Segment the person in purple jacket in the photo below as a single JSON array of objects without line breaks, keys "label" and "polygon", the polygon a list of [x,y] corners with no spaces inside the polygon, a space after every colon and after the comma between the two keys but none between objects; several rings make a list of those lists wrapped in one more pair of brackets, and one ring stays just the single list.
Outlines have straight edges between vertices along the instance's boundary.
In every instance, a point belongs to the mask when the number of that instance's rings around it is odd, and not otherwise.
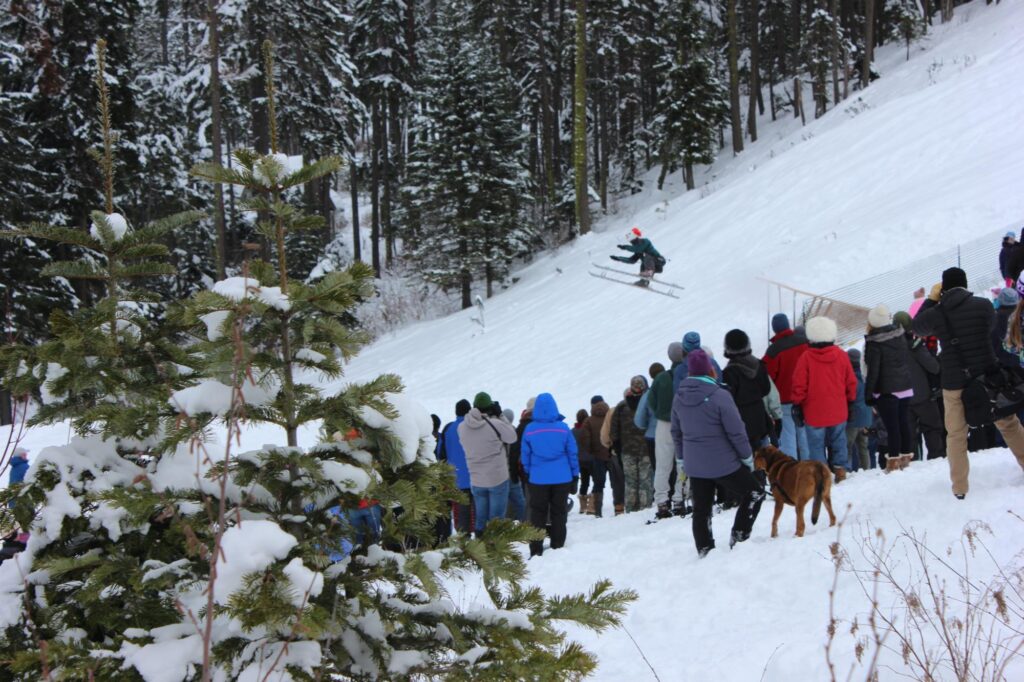
[{"label": "person in purple jacket", "polygon": [[715,545],[712,529],[712,508],[717,484],[722,486],[740,501],[732,529],[730,547],[749,538],[751,530],[765,495],[762,485],[753,473],[753,455],[744,424],[731,394],[717,383],[713,363],[705,351],[697,349],[688,354],[688,377],[681,382],[673,403],[671,425],[677,460],[682,460],[684,470],[690,481],[693,507],[693,534],[699,556],[704,557]]}]

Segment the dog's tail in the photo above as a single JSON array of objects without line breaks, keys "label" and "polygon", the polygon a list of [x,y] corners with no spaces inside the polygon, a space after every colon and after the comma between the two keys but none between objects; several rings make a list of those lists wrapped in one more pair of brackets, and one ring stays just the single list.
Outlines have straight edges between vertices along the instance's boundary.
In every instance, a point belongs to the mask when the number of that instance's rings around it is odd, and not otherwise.
[{"label": "dog's tail", "polygon": [[816,524],[820,514],[825,486],[831,479],[831,475],[827,466],[822,464],[815,468],[815,491],[812,508],[811,519],[812,524]]}]

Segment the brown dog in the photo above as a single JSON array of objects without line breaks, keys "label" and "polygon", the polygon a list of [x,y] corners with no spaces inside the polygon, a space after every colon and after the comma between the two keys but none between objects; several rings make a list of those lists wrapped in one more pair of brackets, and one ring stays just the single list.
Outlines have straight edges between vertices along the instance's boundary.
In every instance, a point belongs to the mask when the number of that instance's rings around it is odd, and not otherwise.
[{"label": "brown dog", "polygon": [[765,471],[775,500],[775,509],[773,517],[771,537],[778,537],[778,520],[786,503],[795,507],[797,518],[796,537],[803,537],[805,528],[804,517],[804,508],[808,501],[813,500],[811,518],[812,524],[816,524],[820,514],[821,505],[823,501],[830,518],[830,526],[835,526],[836,518],[832,508],[830,494],[832,483],[831,472],[824,463],[816,461],[797,461],[772,446],[765,446],[757,450],[754,457],[755,469]]}]

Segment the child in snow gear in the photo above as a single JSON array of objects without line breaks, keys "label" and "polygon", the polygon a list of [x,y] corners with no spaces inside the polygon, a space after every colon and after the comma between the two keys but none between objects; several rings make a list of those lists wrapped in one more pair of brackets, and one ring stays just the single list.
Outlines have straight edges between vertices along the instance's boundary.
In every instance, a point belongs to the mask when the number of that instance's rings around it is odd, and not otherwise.
[{"label": "child in snow gear", "polygon": [[601,430],[609,411],[609,407],[601,395],[595,395],[591,400],[591,414],[583,424],[583,428],[578,437],[579,452],[587,452],[591,462],[591,476],[593,487],[590,502],[592,513],[598,517],[602,517],[603,495],[606,481],[608,477],[611,454],[608,448],[602,443]]},{"label": "child in snow gear", "polygon": [[698,553],[702,558],[716,546],[712,532],[712,508],[716,487],[720,485],[739,501],[731,535],[730,546],[748,539],[765,494],[762,486],[753,473],[753,455],[742,418],[730,393],[716,381],[710,357],[699,348],[688,355],[688,378],[684,380],[673,402],[671,413],[671,433],[675,452],[690,483],[693,502],[692,530]]},{"label": "child in snow gear", "polygon": [[792,399],[795,406],[800,408],[810,450],[808,457],[828,464],[831,456],[837,482],[844,480],[848,466],[847,458],[846,425],[849,414],[848,405],[856,399],[857,381],[847,354],[835,345],[838,325],[827,317],[815,317],[807,322],[806,333],[810,347],[799,359],[793,372]]},{"label": "child in snow gear", "polygon": [[914,336],[911,330],[912,319],[907,312],[896,312],[893,319],[904,331],[910,358],[909,366],[914,394],[910,401],[912,431],[915,435],[915,443],[923,436],[928,459],[944,458],[946,449],[942,411],[938,401],[941,396],[939,362],[934,352],[930,350],[925,340]]},{"label": "child in snow gear", "polygon": [[644,430],[638,427],[635,422],[635,415],[647,386],[646,378],[638,374],[631,379],[630,387],[625,396],[610,415],[610,437],[617,452],[621,454],[624,471],[625,496],[624,511],[633,512],[649,507],[653,498],[652,475]]},{"label": "child in snow gear", "polygon": [[635,283],[639,286],[649,286],[650,280],[654,275],[662,272],[666,261],[664,257],[656,250],[649,239],[644,238],[639,228],[633,227],[626,236],[628,244],[617,245],[617,248],[631,252],[632,256],[609,256],[613,260],[629,264],[641,261],[640,279]]},{"label": "child in snow gear", "polygon": [[583,434],[588,428],[587,424],[589,417],[588,411],[584,409],[579,409],[576,415],[576,421],[572,429],[572,434],[576,443],[578,454],[578,461],[580,474],[579,493],[578,499],[580,508],[579,514],[594,514],[591,502],[593,496],[587,492],[590,488],[592,467],[592,459],[587,448],[583,445]]},{"label": "child in snow gear", "polygon": [[458,401],[455,407],[456,419],[445,426],[442,430],[436,453],[437,460],[446,462],[454,468],[457,486],[468,499],[467,503],[452,501],[452,517],[454,529],[458,533],[470,534],[474,527],[474,503],[472,497],[469,471],[464,450],[459,439],[458,428],[472,408],[469,400],[463,399]]}]

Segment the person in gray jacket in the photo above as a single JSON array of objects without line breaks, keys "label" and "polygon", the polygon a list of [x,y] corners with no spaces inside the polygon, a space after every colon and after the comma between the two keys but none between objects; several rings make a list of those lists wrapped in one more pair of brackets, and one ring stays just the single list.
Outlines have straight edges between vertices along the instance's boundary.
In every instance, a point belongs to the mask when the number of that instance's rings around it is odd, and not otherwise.
[{"label": "person in gray jacket", "polygon": [[698,553],[702,557],[715,547],[711,524],[716,486],[720,485],[739,500],[731,536],[730,547],[748,539],[765,494],[762,486],[753,473],[753,454],[743,421],[731,394],[716,381],[713,365],[708,355],[702,350],[695,350],[688,355],[688,376],[681,383],[673,402],[671,428],[676,457],[682,461],[685,473],[690,481],[693,504],[693,533]]},{"label": "person in gray jacket", "polygon": [[507,452],[507,446],[518,441],[515,428],[501,417],[500,411],[487,393],[481,392],[475,396],[472,408],[458,428],[458,436],[466,454],[466,460],[470,475],[471,489],[476,510],[475,529],[478,536],[483,533],[489,520],[505,517],[510,488]]}]

